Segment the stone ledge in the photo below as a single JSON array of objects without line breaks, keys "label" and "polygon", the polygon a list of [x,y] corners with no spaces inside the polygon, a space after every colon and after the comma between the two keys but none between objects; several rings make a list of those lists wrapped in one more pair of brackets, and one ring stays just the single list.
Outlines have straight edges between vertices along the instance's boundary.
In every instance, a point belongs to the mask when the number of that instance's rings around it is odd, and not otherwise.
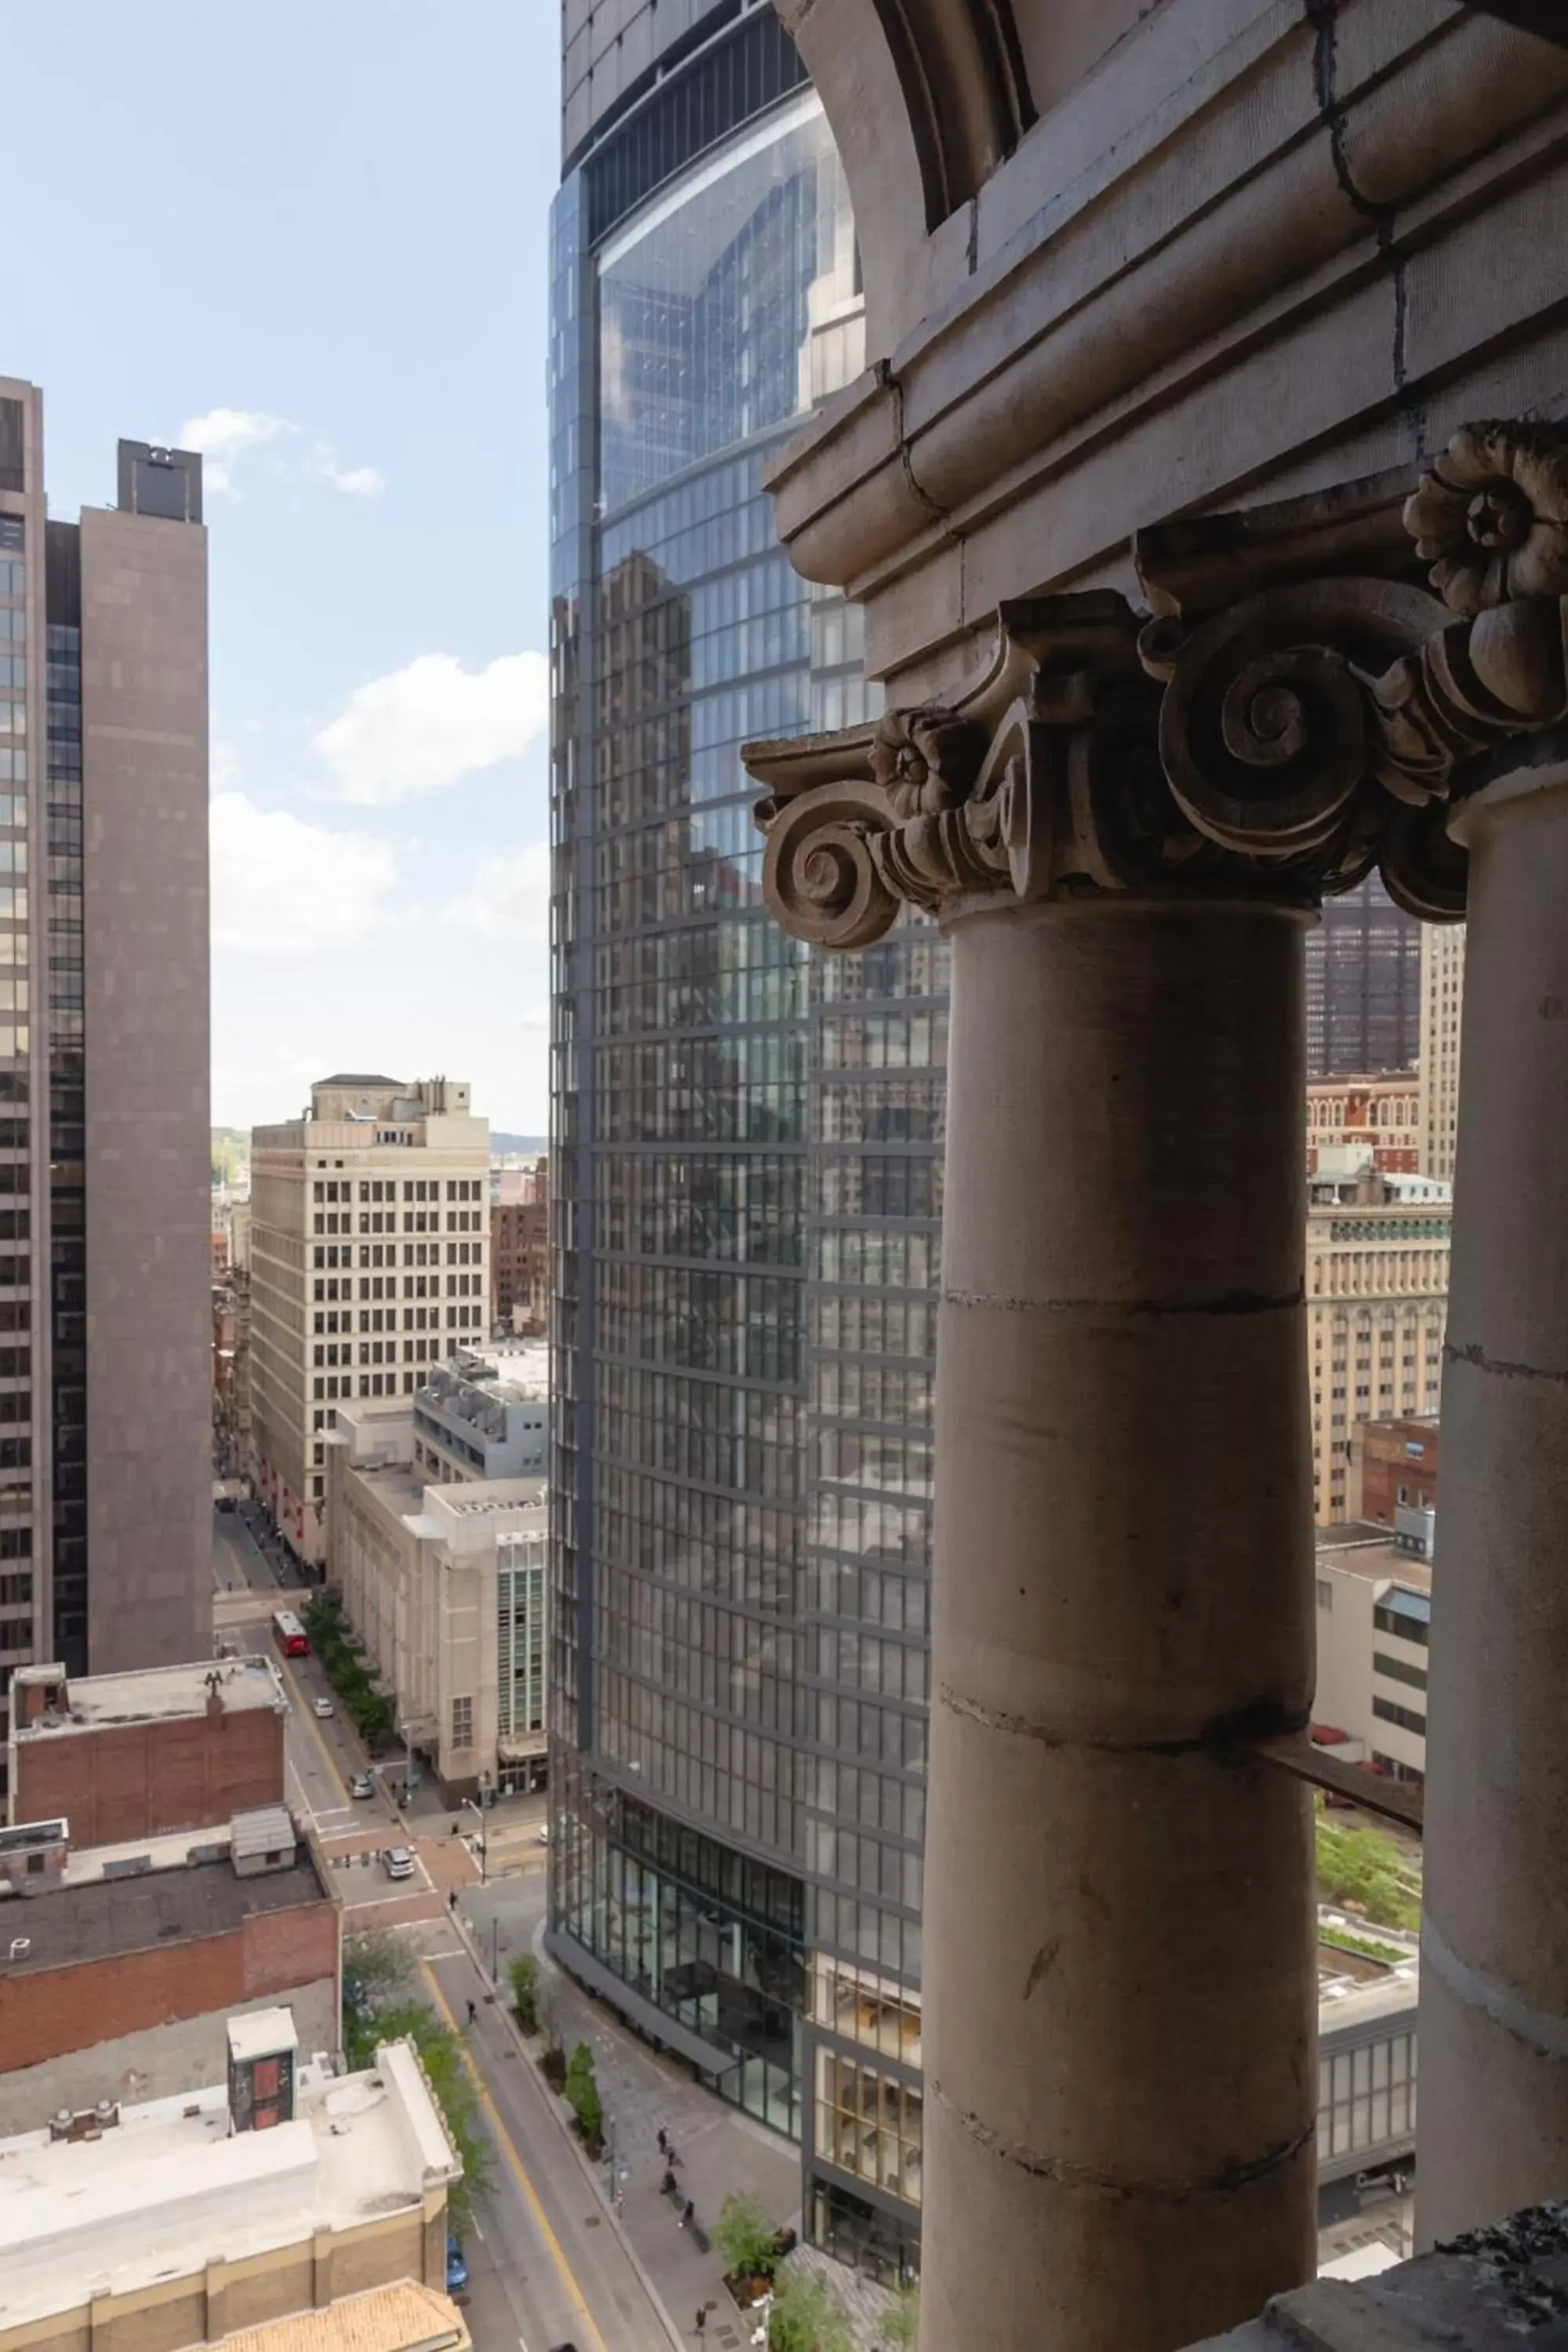
[{"label": "stone ledge", "polygon": [[1518,2352],[1526,2342],[1537,2352],[1561,2352],[1568,2344],[1568,2203],[1555,2202],[1523,2210],[1500,2224],[1479,2229],[1360,2284],[1322,2279],[1273,2300],[1261,2316],[1189,2352],[1419,2352],[1419,2347],[1444,2347],[1447,2352]]}]

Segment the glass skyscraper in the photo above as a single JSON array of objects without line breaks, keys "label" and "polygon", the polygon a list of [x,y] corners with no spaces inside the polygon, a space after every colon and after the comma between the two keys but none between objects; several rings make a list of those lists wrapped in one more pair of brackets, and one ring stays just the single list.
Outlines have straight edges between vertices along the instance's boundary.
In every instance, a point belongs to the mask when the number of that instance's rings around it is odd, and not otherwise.
[{"label": "glass skyscraper", "polygon": [[[932,928],[913,921],[865,958],[816,960],[768,919],[741,742],[870,716],[857,610],[801,583],[775,544],[762,469],[802,416],[861,367],[862,319],[848,196],[820,109],[771,6],[649,11],[645,0],[567,0],[567,170],[552,219],[553,1381],[551,1937],[556,1955],[642,2031],[690,2060],[715,2091],[801,2142],[807,2230],[836,2251],[893,2274],[916,2259],[921,2180],[919,1937],[926,1707],[931,1413],[945,1031],[945,949]],[[626,41],[645,69],[620,79]]]}]

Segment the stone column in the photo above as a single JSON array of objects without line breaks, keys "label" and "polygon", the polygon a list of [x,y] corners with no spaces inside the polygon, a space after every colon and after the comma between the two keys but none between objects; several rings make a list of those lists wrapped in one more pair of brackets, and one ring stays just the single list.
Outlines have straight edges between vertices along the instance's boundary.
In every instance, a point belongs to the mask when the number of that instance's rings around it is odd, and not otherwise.
[{"label": "stone column", "polygon": [[1568,2191],[1568,761],[1562,740],[1540,743],[1541,761],[1482,789],[1452,821],[1471,854],[1456,1213],[1442,1412],[1443,1455],[1430,1669],[1426,1868],[1420,2010],[1419,2229],[1423,2244]]},{"label": "stone column", "polygon": [[1022,907],[994,899],[952,916],[953,991],[937,1404],[935,1606],[925,1949],[926,2068],[922,2352],[1047,2345],[1053,2352],[1163,2352],[1231,2326],[1313,2270],[1315,2011],[1308,1793],[1238,1745],[1303,1723],[1312,1689],[1311,1520],[1302,1294],[1304,1200],[1301,913],[1206,898],[1178,903],[1110,898]]}]

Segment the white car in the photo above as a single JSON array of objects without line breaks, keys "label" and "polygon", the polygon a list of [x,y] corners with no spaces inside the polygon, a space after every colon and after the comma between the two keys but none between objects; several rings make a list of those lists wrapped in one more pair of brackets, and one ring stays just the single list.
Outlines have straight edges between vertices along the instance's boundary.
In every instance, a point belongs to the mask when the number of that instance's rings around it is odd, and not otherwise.
[{"label": "white car", "polygon": [[335,1712],[333,1703],[330,1697],[319,1696],[313,1702],[313,1710],[316,1717],[321,1719],[328,1719],[332,1717]]},{"label": "white car", "polygon": [[405,1879],[414,1874],[415,1860],[411,1851],[405,1847],[396,1846],[384,1851],[382,1860],[386,1874],[392,1879]]}]

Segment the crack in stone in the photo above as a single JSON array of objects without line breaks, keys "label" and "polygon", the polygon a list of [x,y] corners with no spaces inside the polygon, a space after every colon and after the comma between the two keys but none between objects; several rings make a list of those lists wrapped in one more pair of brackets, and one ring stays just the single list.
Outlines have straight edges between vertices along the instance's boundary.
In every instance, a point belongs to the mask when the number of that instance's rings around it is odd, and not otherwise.
[{"label": "crack in stone", "polygon": [[945,527],[949,520],[948,512],[925,491],[915,474],[905,431],[904,390],[889,362],[884,359],[876,362],[876,373],[890,391],[895,404],[895,436],[900,462],[907,483],[912,494],[931,518]]},{"label": "crack in stone", "polygon": [[1443,1349],[1445,1359],[1457,1364],[1463,1364],[1500,1379],[1534,1381],[1562,1386],[1568,1386],[1568,1370],[1535,1367],[1521,1361],[1493,1358],[1486,1353],[1479,1343],[1461,1343],[1446,1341]]},{"label": "crack in stone", "polygon": [[1258,1742],[1287,1738],[1307,1727],[1310,1709],[1287,1708],[1273,1695],[1263,1696],[1205,1724],[1194,1734],[1164,1739],[1131,1738],[1067,1733],[969,1697],[943,1681],[936,1691],[937,1703],[951,1712],[991,1730],[1031,1740],[1047,1748],[1133,1757],[1172,1758],[1207,1753],[1221,1760],[1237,1759]]},{"label": "crack in stone", "polygon": [[1315,2139],[1315,2119],[1286,2140],[1253,2158],[1226,2164],[1211,2175],[1193,2179],[1127,2178],[1051,2156],[1007,2137],[952,2098],[934,2076],[926,2074],[926,2096],[936,2101],[977,2147],[1036,2178],[1063,2186],[1178,2203],[1197,2198],[1231,2193],[1271,2176],[1294,2161]]},{"label": "crack in stone", "polygon": [[[1394,310],[1391,365],[1395,390],[1407,394],[1407,332],[1408,290],[1404,260],[1393,243],[1397,208],[1371,199],[1357,184],[1348,154],[1348,119],[1337,88],[1337,26],[1340,0],[1303,0],[1304,16],[1314,35],[1312,64],[1314,92],[1320,117],[1328,135],[1331,165],[1337,184],[1353,210],[1369,224],[1390,270]],[[1416,455],[1424,446],[1425,409],[1412,394],[1401,403],[1414,436]]]},{"label": "crack in stone", "polygon": [[1024,1990],[1023,2000],[1026,2003],[1053,1964],[1060,1948],[1061,1937],[1058,1936],[1047,1939],[1036,1953],[1032,1961]]},{"label": "crack in stone", "polygon": [[1165,1300],[1148,1298],[1127,1300],[1085,1297],[1038,1298],[1019,1294],[963,1290],[951,1286],[941,1292],[942,1304],[1045,1314],[1096,1312],[1150,1318],[1251,1316],[1293,1310],[1304,1305],[1304,1288],[1300,1285],[1287,1293],[1275,1295],[1240,1290],[1218,1293],[1205,1298]]}]

